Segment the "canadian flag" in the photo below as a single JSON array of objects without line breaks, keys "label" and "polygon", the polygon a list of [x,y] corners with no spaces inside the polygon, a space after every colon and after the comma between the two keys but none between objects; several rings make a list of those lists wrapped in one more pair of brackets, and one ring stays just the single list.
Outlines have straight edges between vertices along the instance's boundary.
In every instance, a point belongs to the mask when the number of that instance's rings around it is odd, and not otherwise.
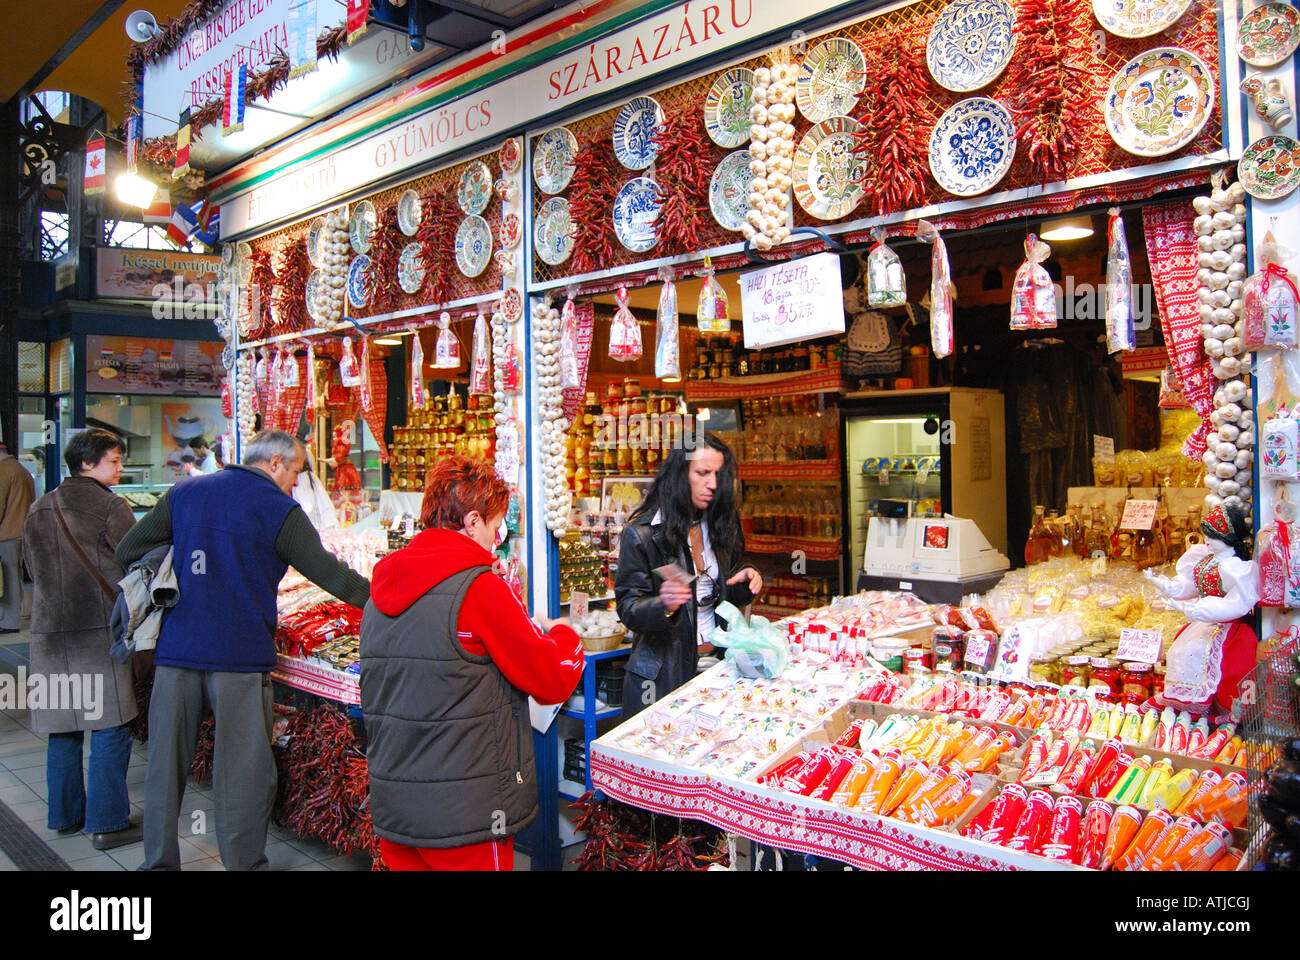
[{"label": "canadian flag", "polygon": [[100,137],[87,142],[85,152],[84,193],[89,196],[105,193],[106,185],[106,138]]}]

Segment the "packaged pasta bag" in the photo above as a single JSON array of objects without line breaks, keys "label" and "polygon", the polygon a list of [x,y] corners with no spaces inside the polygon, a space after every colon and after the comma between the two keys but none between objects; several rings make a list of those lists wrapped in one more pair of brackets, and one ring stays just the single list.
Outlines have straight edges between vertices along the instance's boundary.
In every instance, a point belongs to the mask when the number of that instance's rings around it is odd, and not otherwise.
[{"label": "packaged pasta bag", "polygon": [[583,384],[578,353],[578,322],[575,303],[571,295],[566,300],[561,312],[561,326],[559,350],[559,361],[561,384],[561,389],[580,389]]},{"label": "packaged pasta bag", "polygon": [[1261,462],[1260,479],[1291,481],[1300,479],[1300,437],[1298,433],[1298,423],[1293,414],[1283,405],[1263,425],[1261,433]]},{"label": "packaged pasta bag", "polygon": [[1136,348],[1132,298],[1132,269],[1123,220],[1118,208],[1111,208],[1108,212],[1108,252],[1106,276],[1106,324],[1108,353],[1130,351]]},{"label": "packaged pasta bag", "polygon": [[450,329],[451,317],[448,312],[443,311],[436,323],[439,328],[439,332],[435,345],[435,356],[433,366],[440,369],[459,368],[460,364],[460,352],[458,340]]},{"label": "packaged pasta bag", "polygon": [[476,319],[472,345],[472,356],[470,372],[470,392],[474,394],[492,394],[491,367],[491,339],[489,333],[487,319],[484,314],[479,313]]},{"label": "packaged pasta bag", "polygon": [[917,240],[932,244],[930,300],[932,352],[936,359],[941,359],[951,354],[954,348],[953,302],[955,298],[955,288],[952,282],[950,266],[945,245],[938,230],[925,220],[919,220],[916,232]]},{"label": "packaged pasta bag", "polygon": [[412,336],[411,366],[410,375],[410,390],[412,407],[423,408],[425,400],[423,373],[424,358],[421,339],[417,330]]},{"label": "packaged pasta bag", "polygon": [[900,259],[894,250],[883,242],[883,231],[878,231],[876,241],[870,249],[866,258],[866,269],[868,305],[872,307],[882,307],[901,306],[906,303],[906,288],[904,271]]},{"label": "packaged pasta bag", "polygon": [[1056,327],[1056,314],[1055,293],[1050,276],[1042,265],[1051,255],[1050,247],[1031,232],[1024,241],[1026,259],[1018,269],[1013,283],[1010,329],[1015,330],[1051,329]]},{"label": "packaged pasta bag", "polygon": [[1300,344],[1297,328],[1300,297],[1295,280],[1280,263],[1284,256],[1270,230],[1261,244],[1259,258],[1261,269],[1246,279],[1242,287],[1243,341],[1244,348],[1249,351],[1264,348],[1293,348]]},{"label": "packaged pasta bag", "polygon": [[625,285],[620,285],[616,294],[618,306],[611,324],[609,354],[611,358],[624,362],[638,360],[642,355],[642,340],[639,325],[628,307],[628,292]]},{"label": "packaged pasta bag", "polygon": [[[677,293],[674,283],[670,280],[665,280],[658,302],[657,311],[655,361],[655,376],[668,381],[681,381],[679,338],[679,317]],[[701,296],[701,307],[703,307],[704,295],[702,291]],[[712,279],[711,271],[705,281]]]},{"label": "packaged pasta bag", "polygon": [[725,290],[717,280],[709,257],[705,256],[704,264],[705,272],[702,279],[697,311],[697,325],[700,333],[727,334],[731,328],[728,312],[728,300]]}]

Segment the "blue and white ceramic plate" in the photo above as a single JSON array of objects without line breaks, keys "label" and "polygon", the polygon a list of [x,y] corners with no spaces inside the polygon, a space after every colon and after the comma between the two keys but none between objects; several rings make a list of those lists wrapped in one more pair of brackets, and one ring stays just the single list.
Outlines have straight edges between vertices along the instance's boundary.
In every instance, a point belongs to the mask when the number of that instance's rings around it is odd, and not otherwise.
[{"label": "blue and white ceramic plate", "polygon": [[223,367],[227,370],[233,369],[236,361],[236,354],[234,349],[230,344],[226,344],[223,348],[221,355],[221,360]]},{"label": "blue and white ceramic plate", "polygon": [[571,219],[568,199],[561,197],[554,197],[544,203],[534,219],[534,238],[537,255],[547,264],[554,266],[564,263],[572,253]]},{"label": "blue and white ceramic plate", "polygon": [[318,267],[322,265],[322,258],[320,254],[320,236],[326,225],[325,217],[321,216],[314,219],[309,228],[305,243],[311,266]]},{"label": "blue and white ceramic plate", "polygon": [[664,119],[663,111],[657,101],[649,97],[636,97],[624,105],[617,114],[613,126],[612,140],[616,157],[627,169],[642,170],[649,166],[654,160],[657,150],[652,141]]},{"label": "blue and white ceramic plate", "polygon": [[565,189],[572,178],[578,146],[575,136],[566,127],[556,127],[539,137],[535,145],[533,164],[533,172],[536,185],[543,193],[556,194]]},{"label": "blue and white ceramic plate", "polygon": [[455,252],[458,269],[467,277],[475,277],[481,274],[491,261],[492,247],[492,231],[487,221],[482,216],[469,216],[462,221],[457,231],[455,239]]},{"label": "blue and white ceramic plate", "polygon": [[643,252],[652,249],[658,242],[656,224],[660,206],[655,182],[649,178],[639,177],[628,181],[621,187],[615,198],[613,208],[613,218],[615,233],[621,243],[630,251]]},{"label": "blue and white ceramic plate", "polygon": [[968,92],[982,88],[998,77],[1008,65],[1015,47],[1014,27],[1015,15],[1011,3],[1006,0],[955,0],[943,9],[930,32],[926,47],[926,60],[930,73],[939,85],[954,92]]},{"label": "blue and white ceramic plate", "polygon": [[354,252],[359,255],[368,253],[377,224],[377,216],[374,204],[367,200],[358,203],[354,209],[349,225],[349,237],[351,246]]},{"label": "blue and white ceramic plate", "polygon": [[369,272],[371,265],[371,258],[365,255],[360,255],[352,259],[348,267],[346,282],[347,297],[350,305],[354,308],[360,309],[367,306],[370,298],[369,291]]},{"label": "blue and white ceramic plate", "polygon": [[1192,0],[1092,0],[1093,13],[1101,26],[1110,33],[1123,38],[1142,38],[1156,34],[1172,26],[1186,12]]},{"label": "blue and white ceramic plate", "polygon": [[727,231],[740,231],[747,220],[750,188],[753,177],[750,168],[751,157],[747,149],[731,153],[720,162],[715,170],[710,183],[710,208],[715,221]]},{"label": "blue and white ceramic plate", "polygon": [[801,113],[812,123],[818,123],[830,117],[849,115],[865,86],[865,60],[861,50],[851,41],[838,37],[825,40],[811,49],[800,64],[796,82],[796,102]]},{"label": "blue and white ceramic plate", "polygon": [[750,114],[754,76],[753,71],[745,68],[734,68],[719,75],[713,82],[706,97],[704,108],[704,117],[706,130],[712,141],[726,150],[741,146],[750,140]]},{"label": "blue and white ceramic plate", "polygon": [[322,271],[318,269],[311,272],[306,282],[304,297],[307,311],[310,318],[320,323],[321,317],[318,307],[319,290],[323,281]]},{"label": "blue and white ceramic plate", "polygon": [[1010,168],[1015,152],[1015,125],[1008,110],[989,98],[969,98],[954,105],[941,116],[931,136],[929,147],[929,163],[935,179],[944,190],[959,196],[973,196],[986,192],[1001,180]]}]

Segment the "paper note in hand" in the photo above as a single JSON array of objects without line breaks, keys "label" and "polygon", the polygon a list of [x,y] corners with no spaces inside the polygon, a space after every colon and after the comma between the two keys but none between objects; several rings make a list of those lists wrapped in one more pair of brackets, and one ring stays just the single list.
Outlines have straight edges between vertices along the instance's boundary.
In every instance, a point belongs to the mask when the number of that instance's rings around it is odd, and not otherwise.
[{"label": "paper note in hand", "polygon": [[694,578],[689,575],[677,564],[670,563],[654,568],[654,572],[666,581],[676,581],[688,586],[693,582]]}]

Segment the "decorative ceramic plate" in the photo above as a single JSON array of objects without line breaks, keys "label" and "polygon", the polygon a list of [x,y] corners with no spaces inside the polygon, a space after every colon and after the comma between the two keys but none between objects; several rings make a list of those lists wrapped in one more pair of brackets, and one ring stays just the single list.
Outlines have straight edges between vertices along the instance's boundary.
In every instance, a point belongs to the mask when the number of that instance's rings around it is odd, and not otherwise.
[{"label": "decorative ceramic plate", "polygon": [[458,268],[466,277],[475,277],[481,274],[491,261],[492,247],[492,231],[487,221],[480,216],[470,216],[463,219],[455,235],[455,255]]},{"label": "decorative ceramic plate", "polygon": [[361,201],[355,206],[349,225],[349,239],[353,252],[359,255],[368,253],[377,224],[377,215],[373,204],[369,201]]},{"label": "decorative ceramic plate", "polygon": [[308,315],[315,321],[319,322],[321,318],[317,309],[318,296],[323,277],[321,270],[313,270],[306,281],[304,298]]},{"label": "decorative ceramic plate", "polygon": [[1300,185],[1300,143],[1288,136],[1272,135],[1261,138],[1250,145],[1245,151],[1237,166],[1238,176],[1247,193],[1260,200],[1274,200],[1286,197]]},{"label": "decorative ceramic plate", "polygon": [[1099,24],[1111,34],[1125,38],[1141,38],[1153,35],[1172,26],[1186,11],[1192,0],[1092,0],[1092,9]]},{"label": "decorative ceramic plate", "polygon": [[792,174],[794,195],[798,202],[810,215],[823,220],[835,220],[850,214],[863,200],[864,194],[859,181],[864,174],[865,160],[853,153],[853,134],[860,128],[858,122],[846,116],[833,116],[817,124],[803,137],[795,152]]},{"label": "decorative ceramic plate", "polygon": [[657,195],[657,185],[652,179],[639,177],[625,182],[616,195],[613,206],[613,219],[616,236],[625,247],[634,252],[642,252],[652,249],[658,242],[656,224],[660,205]]},{"label": "decorative ceramic plate", "polygon": [[543,193],[556,194],[565,189],[572,177],[574,169],[574,159],[578,151],[576,137],[566,127],[556,127],[542,135],[536,142],[533,163],[534,182]]},{"label": "decorative ceramic plate", "polygon": [[973,196],[987,191],[1000,181],[1010,168],[1015,152],[1015,125],[1009,112],[996,101],[986,98],[969,98],[954,105],[941,116],[931,136],[929,147],[929,164],[935,179],[944,190],[959,196]]},{"label": "decorative ceramic plate", "polygon": [[1143,53],[1132,59],[1119,70],[1112,80],[1102,106],[1107,128],[1114,141],[1124,150],[1137,156],[1160,156],[1174,152],[1191,142],[1209,119],[1215,99],[1215,85],[1209,69],[1195,54],[1179,48],[1161,47]]},{"label": "decorative ceramic plate", "polygon": [[523,312],[523,299],[519,290],[512,287],[505,290],[500,301],[500,309],[504,319],[512,323],[522,318]]},{"label": "decorative ceramic plate", "polygon": [[493,259],[499,272],[508,275],[513,275],[515,271],[515,256],[513,252],[506,250],[498,250],[493,255]]},{"label": "decorative ceramic plate", "polygon": [[309,228],[305,241],[306,250],[311,264],[316,267],[321,266],[322,260],[320,249],[320,236],[326,225],[325,217],[321,216],[313,220]]},{"label": "decorative ceramic plate", "polygon": [[247,242],[241,241],[236,245],[236,259],[240,282],[246,284],[250,282],[253,268],[251,260],[252,248]]},{"label": "decorative ceramic plate", "polygon": [[226,344],[223,348],[221,355],[221,361],[224,368],[230,371],[234,367],[236,359],[236,354],[234,349],[230,344]]},{"label": "decorative ceramic plate", "polygon": [[513,250],[518,244],[520,240],[521,224],[519,216],[513,212],[503,215],[499,228],[499,238],[502,247],[507,250]]},{"label": "decorative ceramic plate", "polygon": [[939,85],[954,92],[968,92],[982,88],[998,77],[1009,63],[1015,46],[1013,6],[1006,0],[956,0],[942,10],[929,35],[926,47],[926,60],[930,73]]},{"label": "decorative ceramic plate", "polygon": [[397,221],[399,228],[404,235],[409,236],[415,235],[419,228],[422,215],[422,204],[419,196],[415,190],[409,188],[400,196],[397,208]]},{"label": "decorative ceramic plate", "polygon": [[227,243],[222,246],[221,259],[222,266],[227,269],[231,268],[234,264],[235,249],[233,244]]},{"label": "decorative ceramic plate", "polygon": [[402,290],[408,294],[417,293],[423,284],[425,273],[425,268],[421,255],[421,243],[410,243],[404,247],[399,258],[398,271],[398,282]]},{"label": "decorative ceramic plate", "polygon": [[553,266],[566,262],[572,251],[571,224],[569,201],[562,197],[553,197],[542,205],[534,221],[534,237],[537,254],[546,263]]},{"label": "decorative ceramic plate", "polygon": [[503,173],[515,173],[519,169],[522,156],[522,140],[518,137],[512,137],[505,141],[499,151],[499,162]]},{"label": "decorative ceramic plate", "polygon": [[1300,12],[1287,3],[1274,2],[1258,6],[1243,18],[1238,27],[1237,48],[1238,56],[1248,64],[1258,67],[1270,67],[1283,62],[1300,46]]},{"label": "decorative ceramic plate", "polygon": [[749,165],[752,159],[747,149],[730,154],[721,161],[715,170],[710,183],[710,208],[715,221],[725,229],[731,231],[740,231],[748,218],[750,185],[753,177]]},{"label": "decorative ceramic plate", "polygon": [[487,207],[492,197],[493,181],[490,169],[483,161],[476,161],[469,164],[462,173],[458,184],[457,195],[459,206],[466,215],[473,216],[481,214]]},{"label": "decorative ceramic plate", "polygon": [[643,170],[654,161],[657,149],[651,140],[663,122],[664,114],[658,102],[649,97],[636,97],[624,105],[615,117],[612,134],[612,140],[615,154],[622,165],[631,170]]},{"label": "decorative ceramic plate", "polygon": [[370,299],[369,288],[369,272],[371,265],[371,258],[365,255],[360,255],[352,259],[348,267],[346,282],[347,299],[351,306],[358,309],[366,307]]},{"label": "decorative ceramic plate", "polygon": [[726,71],[715,78],[707,94],[704,106],[704,116],[706,131],[714,143],[726,149],[731,149],[742,145],[750,140],[750,111],[754,78],[753,71],[745,68],[736,68]]},{"label": "decorative ceramic plate", "polygon": [[801,113],[814,124],[833,116],[847,115],[852,110],[865,86],[865,59],[859,47],[851,41],[841,38],[831,38],[818,44],[804,57],[796,78],[796,102]]}]

